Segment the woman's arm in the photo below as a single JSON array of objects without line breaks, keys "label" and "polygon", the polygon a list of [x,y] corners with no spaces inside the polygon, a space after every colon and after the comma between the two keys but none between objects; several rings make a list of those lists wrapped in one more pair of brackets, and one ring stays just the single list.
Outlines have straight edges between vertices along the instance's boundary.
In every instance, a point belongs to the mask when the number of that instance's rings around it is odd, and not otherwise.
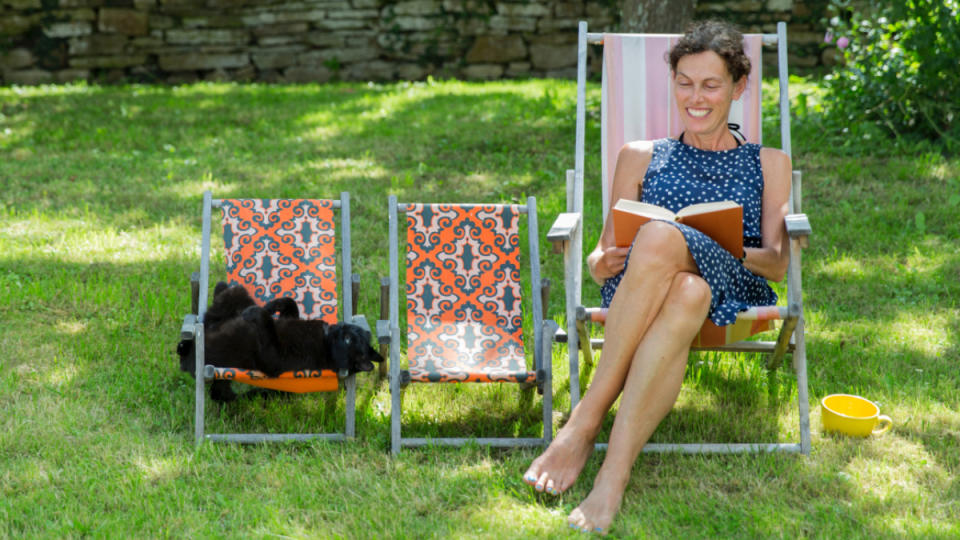
[{"label": "woman's arm", "polygon": [[772,281],[780,281],[784,278],[789,262],[789,242],[785,227],[784,219],[788,212],[792,167],[790,158],[782,151],[772,148],[761,148],[760,159],[764,182],[761,220],[762,248],[746,248],[745,268]]},{"label": "woman's arm", "polygon": [[[651,141],[635,141],[626,144],[619,150],[609,202],[611,209],[621,197],[637,201],[647,168],[651,160],[653,145]],[[587,258],[588,268],[591,276],[597,283],[602,285],[604,281],[620,272],[625,266],[628,247],[615,247],[611,213],[608,207],[607,218],[597,245]]]}]

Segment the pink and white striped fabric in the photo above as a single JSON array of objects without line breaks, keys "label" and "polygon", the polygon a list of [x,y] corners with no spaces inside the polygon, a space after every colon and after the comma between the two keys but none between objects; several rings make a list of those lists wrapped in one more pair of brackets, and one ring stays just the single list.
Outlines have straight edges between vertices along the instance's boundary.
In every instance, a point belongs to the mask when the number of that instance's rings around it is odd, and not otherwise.
[{"label": "pink and white striped fabric", "polygon": [[[650,140],[679,135],[682,130],[672,90],[672,80],[668,58],[669,49],[678,41],[680,34],[604,34],[603,45],[601,128],[603,195],[603,214],[605,220],[609,207],[609,189],[612,184],[618,150],[627,142],[638,140]],[[745,34],[744,49],[753,64],[742,99],[733,102],[729,121],[741,125],[741,131],[749,142],[761,143],[761,88],[762,34]]]}]

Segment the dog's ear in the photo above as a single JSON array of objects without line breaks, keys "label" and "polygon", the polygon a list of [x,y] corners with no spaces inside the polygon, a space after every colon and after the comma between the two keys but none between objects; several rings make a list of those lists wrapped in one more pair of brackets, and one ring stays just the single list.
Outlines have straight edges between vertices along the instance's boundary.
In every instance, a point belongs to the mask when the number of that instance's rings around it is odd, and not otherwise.
[{"label": "dog's ear", "polygon": [[277,314],[278,318],[293,319],[300,319],[299,308],[294,299],[287,297],[282,297],[269,301],[264,307],[265,310],[272,315]]},{"label": "dog's ear", "polygon": [[218,296],[220,294],[225,290],[226,290],[228,286],[226,282],[222,281],[220,281],[215,285],[214,292],[214,297]]},{"label": "dog's ear", "polygon": [[350,355],[352,339],[349,332],[346,332],[342,323],[325,326],[325,337],[329,346],[330,354],[330,359],[340,378],[346,378],[351,372],[350,367]]},{"label": "dog's ear", "polygon": [[378,351],[377,349],[371,346],[372,336],[371,332],[361,328],[359,333],[361,334],[364,345],[364,358],[369,362],[375,362],[379,363],[384,361],[384,359]]},{"label": "dog's ear", "polygon": [[359,348],[364,352],[361,354],[356,356],[353,360],[353,364],[351,367],[351,371],[356,372],[368,372],[373,370],[374,366],[371,360],[375,359],[370,356],[371,351],[375,354],[377,353],[371,350],[362,350],[364,349],[369,349],[369,344],[364,343]]},{"label": "dog's ear", "polygon": [[352,326],[356,331],[357,342],[355,345],[356,354],[354,359],[356,370],[365,372],[373,370],[374,367],[373,362],[382,362],[383,359],[376,350],[370,346],[371,336],[370,332],[358,326]]},{"label": "dog's ear", "polygon": [[384,361],[384,359],[377,349],[367,344],[367,353],[366,358],[370,361],[380,363]]}]

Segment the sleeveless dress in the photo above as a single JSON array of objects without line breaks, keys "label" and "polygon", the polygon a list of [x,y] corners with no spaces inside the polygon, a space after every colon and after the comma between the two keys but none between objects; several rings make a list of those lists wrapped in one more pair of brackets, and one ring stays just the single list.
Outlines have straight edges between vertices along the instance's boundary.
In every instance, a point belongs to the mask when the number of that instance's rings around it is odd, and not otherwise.
[{"label": "sleeveless dress", "polygon": [[[690,204],[728,200],[736,201],[743,206],[744,232],[744,246],[749,247],[761,247],[761,232],[760,228],[763,179],[759,156],[761,145],[745,143],[731,150],[707,151],[690,146],[676,139],[661,139],[654,142],[652,158],[643,180],[641,201],[667,208],[675,212]],[[711,301],[708,318],[720,327],[736,321],[737,313],[753,306],[777,304],[777,296],[764,278],[749,271],[735,257],[706,235],[686,225],[667,221],[681,231],[701,275],[711,289]],[[602,306],[608,308],[626,268],[617,275],[607,279],[601,290]]]}]

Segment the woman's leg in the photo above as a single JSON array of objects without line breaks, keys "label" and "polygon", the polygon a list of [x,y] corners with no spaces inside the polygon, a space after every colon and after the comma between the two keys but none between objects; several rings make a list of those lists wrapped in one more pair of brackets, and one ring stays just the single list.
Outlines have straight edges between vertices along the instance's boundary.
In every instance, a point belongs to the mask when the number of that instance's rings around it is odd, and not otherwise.
[{"label": "woman's leg", "polygon": [[617,415],[611,433],[607,451],[590,494],[568,517],[570,524],[582,530],[603,532],[607,530],[618,509],[635,460],[656,427],[672,408],[680,391],[691,341],[701,327],[710,305],[710,288],[697,274],[681,273],[675,277],[660,311],[637,350],[626,379]]},{"label": "woman's leg", "polygon": [[541,491],[557,494],[566,490],[572,485],[593,449],[594,442],[605,415],[622,390],[639,344],[662,307],[677,273],[697,273],[697,268],[687,248],[681,232],[670,224],[654,221],[642,227],[637,235],[627,269],[613,299],[607,316],[606,339],[593,380],[583,398],[547,450],[533,462],[524,476],[524,481]]}]

